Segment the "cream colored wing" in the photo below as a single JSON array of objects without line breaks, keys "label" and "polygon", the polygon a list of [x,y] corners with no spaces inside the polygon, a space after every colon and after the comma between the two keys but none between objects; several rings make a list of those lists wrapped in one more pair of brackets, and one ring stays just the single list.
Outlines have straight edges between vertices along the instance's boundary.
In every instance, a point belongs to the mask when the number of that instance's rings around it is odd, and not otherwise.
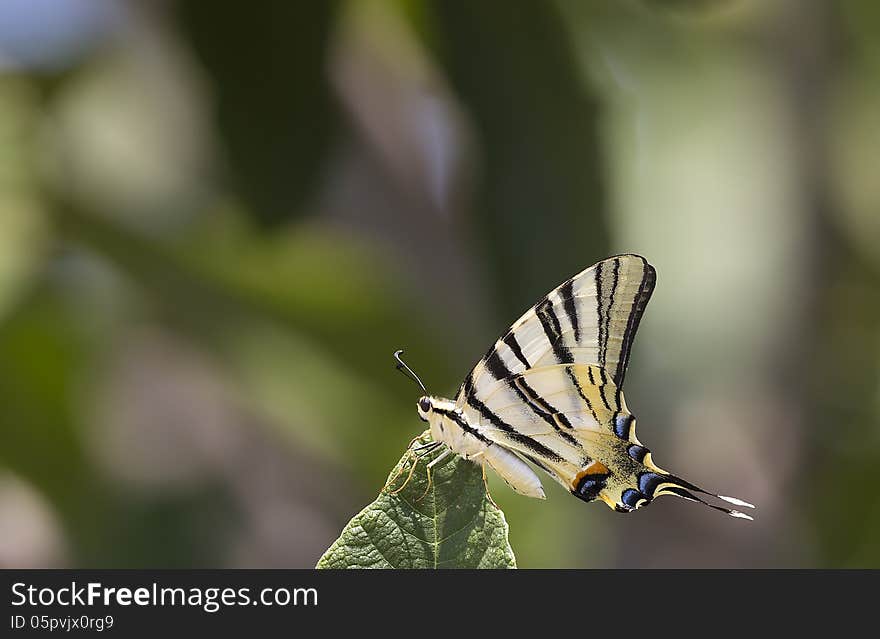
[{"label": "cream colored wing", "polygon": [[[599,498],[614,509],[627,513],[665,493],[706,504],[736,517],[750,518],[742,513],[704,502],[690,491],[717,496],[658,468],[635,436],[635,420],[626,408],[622,388],[633,340],[656,281],[655,270],[638,255],[619,255],[596,264],[562,284],[530,309],[496,342],[465,379],[456,398],[456,405],[485,438],[535,463],[576,496],[588,502]],[[719,497],[733,504],[751,506],[735,498]]]},{"label": "cream colored wing", "polygon": [[519,453],[546,471],[568,490],[576,494],[581,480],[593,471],[605,473],[611,470],[614,476],[632,478],[634,460],[640,468],[650,463],[650,453],[639,444],[635,434],[634,419],[627,409],[622,393],[600,366],[585,364],[554,364],[530,369],[496,382],[486,393],[477,408],[466,403],[463,409],[468,419],[479,425],[480,433],[495,443]]},{"label": "cream colored wing", "polygon": [[[660,495],[668,494],[699,502],[736,517],[751,519],[748,515],[723,507],[710,504],[695,496],[692,491],[714,496],[737,505],[751,507],[747,502],[709,492],[656,466],[651,457],[651,452],[638,441],[635,430],[635,419],[628,411],[621,391],[599,366],[582,364],[555,364],[530,369],[504,380],[500,380],[488,391],[480,411],[466,404],[464,411],[468,418],[478,424],[481,434],[493,442],[524,457],[544,470],[574,495],[586,501],[600,499],[610,507],[621,512],[628,512],[647,504]],[[528,401],[512,397],[507,390],[514,386]]]},{"label": "cream colored wing", "polygon": [[[582,453],[582,445],[576,441],[568,415],[584,427],[591,419],[595,430],[614,423],[622,406],[620,391],[633,339],[656,280],[654,269],[639,255],[620,255],[600,262],[563,283],[522,316],[493,346],[466,378],[456,398],[456,405],[476,420],[532,447],[534,454],[549,456],[557,449]],[[544,371],[527,379],[521,374],[539,368]],[[553,401],[544,397],[546,388],[555,388]],[[553,437],[535,431],[552,428]],[[580,368],[567,368],[569,364],[587,365]],[[583,375],[583,383],[576,384],[577,375]],[[571,408],[587,411],[580,414]],[[595,396],[583,395],[587,391]]]},{"label": "cream colored wing", "polygon": [[462,384],[456,399],[458,405],[473,401],[483,401],[489,388],[497,382],[534,367],[556,364],[577,363],[594,364],[602,368],[616,386],[622,387],[632,345],[642,314],[654,288],[656,277],[654,269],[642,256],[627,254],[609,258],[581,272],[552,291],[514,323],[477,364]]}]

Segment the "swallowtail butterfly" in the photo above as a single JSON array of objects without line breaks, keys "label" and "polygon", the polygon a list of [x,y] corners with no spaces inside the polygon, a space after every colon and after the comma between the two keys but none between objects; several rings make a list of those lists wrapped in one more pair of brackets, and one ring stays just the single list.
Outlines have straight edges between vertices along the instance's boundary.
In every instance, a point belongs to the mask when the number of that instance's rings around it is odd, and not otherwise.
[{"label": "swallowtail butterfly", "polygon": [[[608,258],[572,277],[540,300],[510,327],[494,344],[463,381],[454,400],[425,394],[417,402],[418,417],[429,424],[433,441],[428,448],[446,447],[430,466],[452,453],[492,468],[516,492],[541,499],[545,497],[539,477],[525,461],[533,463],[577,497],[587,502],[600,500],[618,512],[627,513],[648,504],[661,495],[672,495],[703,504],[738,518],[752,519],[749,515],[705,501],[697,495],[708,495],[740,507],[755,508],[747,502],[707,491],[655,465],[650,451],[636,438],[636,420],[627,407],[623,394],[624,378],[637,329],[656,282],[656,271],[642,256],[627,254]],[[397,353],[398,365],[422,384]]]}]

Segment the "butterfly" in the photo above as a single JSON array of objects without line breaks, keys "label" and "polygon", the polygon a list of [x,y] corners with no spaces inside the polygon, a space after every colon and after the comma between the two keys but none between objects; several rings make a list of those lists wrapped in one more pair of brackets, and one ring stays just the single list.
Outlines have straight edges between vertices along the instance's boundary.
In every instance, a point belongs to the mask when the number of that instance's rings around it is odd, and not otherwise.
[{"label": "butterfly", "polygon": [[671,495],[703,504],[737,518],[752,519],[748,514],[708,502],[697,495],[707,495],[740,507],[755,507],[737,498],[712,493],[660,468],[653,461],[651,451],[636,438],[636,420],[626,405],[622,389],[632,346],[641,319],[656,284],[656,270],[640,255],[623,254],[601,261],[564,282],[531,307],[493,345],[468,374],[453,400],[429,395],[418,377],[395,352],[399,368],[415,379],[426,393],[416,401],[419,418],[428,423],[433,441],[422,447],[430,452],[442,446],[446,449],[429,464],[429,469],[448,455],[456,454],[494,470],[515,492],[544,500],[545,496],[540,479],[527,462],[531,462],[578,498],[588,502],[599,500],[618,512],[628,513],[648,504],[661,495]]}]

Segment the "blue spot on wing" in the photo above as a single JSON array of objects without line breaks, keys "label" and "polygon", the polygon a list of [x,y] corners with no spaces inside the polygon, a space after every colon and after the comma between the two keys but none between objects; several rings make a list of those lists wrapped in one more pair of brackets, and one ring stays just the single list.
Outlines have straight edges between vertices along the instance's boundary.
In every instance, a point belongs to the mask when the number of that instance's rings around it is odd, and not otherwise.
[{"label": "blue spot on wing", "polygon": [[620,439],[628,440],[634,418],[630,415],[620,415],[615,419],[614,432]]},{"label": "blue spot on wing", "polygon": [[578,487],[577,492],[580,497],[593,500],[597,497],[602,487],[602,483],[595,479],[585,479]]},{"label": "blue spot on wing", "polygon": [[657,486],[661,483],[665,481],[665,477],[653,472],[644,472],[639,475],[638,483],[640,491],[648,498],[652,498]]},{"label": "blue spot on wing", "polygon": [[634,489],[626,489],[621,496],[621,502],[630,508],[635,509],[638,502],[647,498],[644,494]]},{"label": "blue spot on wing", "polygon": [[594,474],[584,476],[576,488],[573,492],[576,496],[585,501],[592,501],[596,499],[603,488],[605,487],[609,474]]}]

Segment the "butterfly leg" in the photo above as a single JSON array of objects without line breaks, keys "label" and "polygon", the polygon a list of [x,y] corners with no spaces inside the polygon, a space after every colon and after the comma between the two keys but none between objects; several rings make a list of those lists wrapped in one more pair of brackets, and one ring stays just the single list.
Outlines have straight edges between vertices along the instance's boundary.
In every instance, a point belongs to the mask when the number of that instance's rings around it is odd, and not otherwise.
[{"label": "butterfly leg", "polygon": [[[419,460],[426,455],[431,453],[438,447],[442,445],[440,442],[429,442],[429,443],[413,448],[408,447],[408,453],[412,461],[410,469],[406,479],[401,486],[386,494],[392,495],[396,495],[404,489],[411,479]],[[383,493],[400,475],[403,471],[404,464],[398,469],[393,478],[388,480],[382,490]],[[409,443],[411,447],[418,438]]]},{"label": "butterfly leg", "polygon": [[[397,479],[400,475],[403,469],[403,464],[398,469],[394,476],[389,478],[384,485],[380,492],[385,492],[389,485],[393,484]],[[413,438],[408,444],[405,450],[408,457],[412,454],[413,450],[413,445],[422,435],[420,434]]]},{"label": "butterfly leg", "polygon": [[[497,504],[494,501],[489,490],[486,471],[486,464],[485,460],[480,462],[482,474],[482,479],[484,484],[486,495],[490,502],[494,507],[499,508]],[[473,461],[478,459],[484,456],[483,451],[480,451],[469,458]]]},{"label": "butterfly leg", "polygon": [[[414,450],[417,451],[434,445],[437,442],[429,442],[420,446],[413,448],[413,444],[421,438],[422,434],[415,437],[410,441],[405,449],[408,457],[412,455]],[[394,483],[403,471],[403,464],[398,469],[394,476],[388,479],[380,492],[385,492],[389,485]]]},{"label": "butterfly leg", "polygon": [[[405,463],[399,466],[393,476],[387,479],[380,492],[384,493],[400,476],[405,466]],[[409,480],[409,476],[400,488],[389,494],[397,494],[406,484]],[[407,449],[407,462],[411,458],[413,453],[411,449]],[[410,471],[410,477],[414,467],[414,463]]]},{"label": "butterfly leg", "polygon": [[428,464],[426,468],[427,480],[427,484],[424,492],[419,498],[415,500],[417,502],[422,500],[428,493],[432,484],[432,470],[435,465],[452,453],[451,449],[447,448],[446,450]]}]

